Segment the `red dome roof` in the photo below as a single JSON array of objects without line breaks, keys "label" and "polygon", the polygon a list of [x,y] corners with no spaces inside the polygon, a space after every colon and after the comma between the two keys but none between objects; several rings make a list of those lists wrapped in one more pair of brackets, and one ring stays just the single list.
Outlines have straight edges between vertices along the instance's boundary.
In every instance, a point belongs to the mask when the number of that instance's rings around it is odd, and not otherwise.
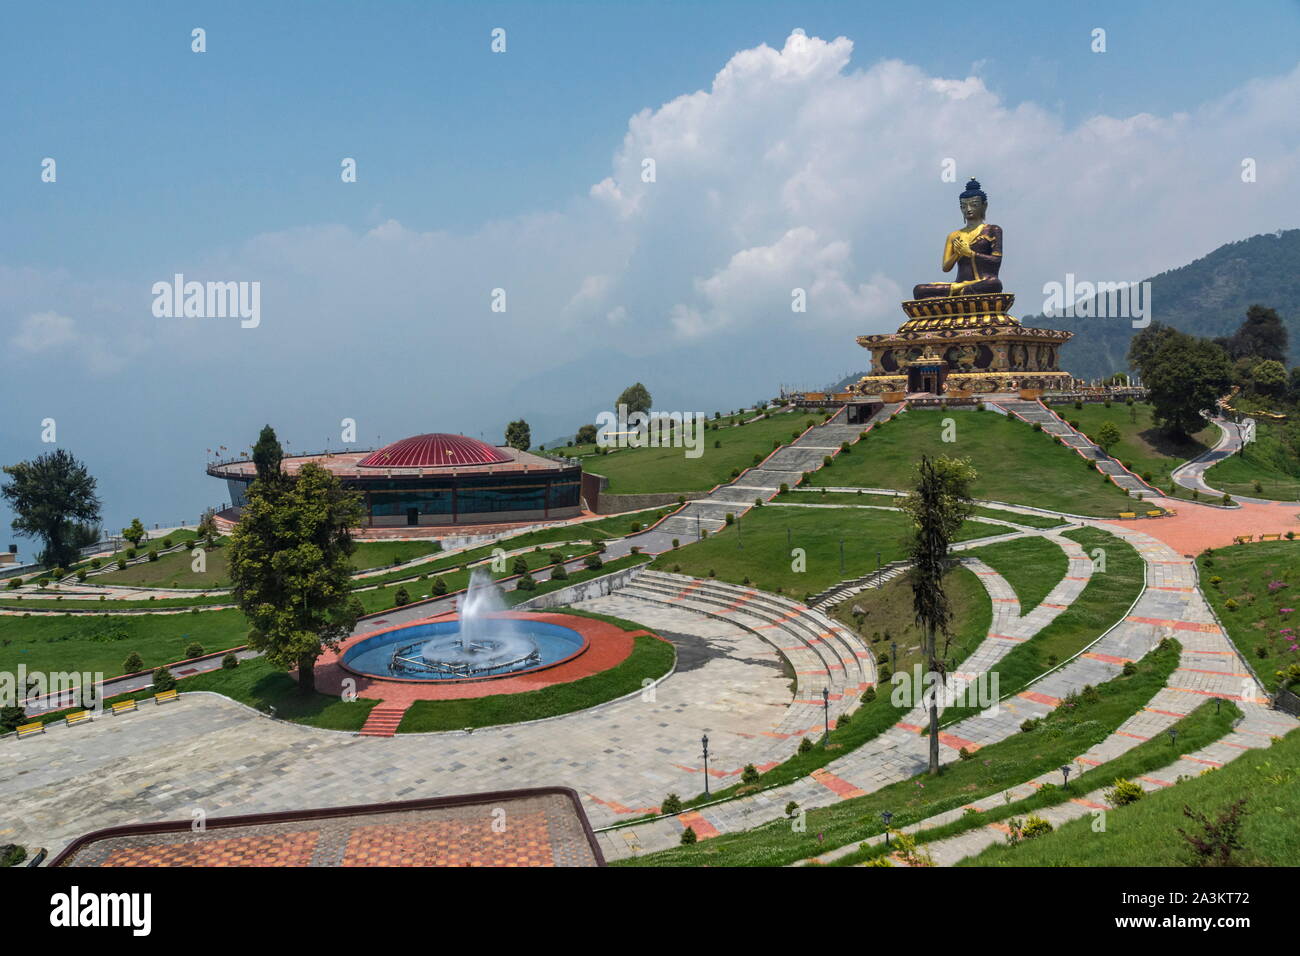
[{"label": "red dome roof", "polygon": [[509,462],[513,458],[499,449],[479,440],[459,435],[436,433],[430,433],[402,439],[372,453],[358,463],[358,467],[387,468],[447,467],[491,464]]}]

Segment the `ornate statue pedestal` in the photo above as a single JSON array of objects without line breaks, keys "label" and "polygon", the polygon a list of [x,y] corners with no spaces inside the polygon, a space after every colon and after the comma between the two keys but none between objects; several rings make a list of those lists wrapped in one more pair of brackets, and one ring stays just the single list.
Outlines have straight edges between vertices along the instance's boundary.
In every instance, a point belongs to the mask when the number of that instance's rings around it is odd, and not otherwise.
[{"label": "ornate statue pedestal", "polygon": [[959,396],[1015,391],[1022,389],[1053,390],[1067,387],[1072,377],[1059,369],[1059,348],[1074,334],[1063,330],[1027,328],[1009,314],[1015,295],[1000,293],[925,298],[905,301],[901,306],[908,317],[896,333],[859,336],[856,342],[872,352],[872,369],[852,389],[862,395],[884,395],[890,393],[926,393]]}]

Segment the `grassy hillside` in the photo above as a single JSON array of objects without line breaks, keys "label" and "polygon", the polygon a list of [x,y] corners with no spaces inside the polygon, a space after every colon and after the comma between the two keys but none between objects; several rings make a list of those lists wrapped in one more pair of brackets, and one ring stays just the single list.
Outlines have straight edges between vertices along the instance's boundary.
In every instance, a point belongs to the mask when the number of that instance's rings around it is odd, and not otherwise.
[{"label": "grassy hillside", "polygon": [[1235,496],[1243,495],[1252,497],[1291,501],[1300,499],[1300,458],[1295,451],[1300,439],[1300,425],[1292,423],[1278,423],[1256,418],[1256,440],[1234,455],[1214,465],[1205,473],[1204,480],[1209,486]]},{"label": "grassy hillside", "polygon": [[1211,555],[1198,558],[1202,589],[1216,611],[1240,653],[1249,660],[1267,689],[1274,690],[1278,684],[1278,669],[1300,662],[1296,636],[1300,623],[1300,612],[1281,613],[1286,609],[1300,608],[1300,541],[1257,542],[1218,549]]},{"label": "grassy hillside", "polygon": [[1219,769],[1213,769],[1176,786],[1151,793],[1133,804],[1107,812],[1105,831],[1095,832],[1091,813],[1053,832],[1024,842],[1017,847],[995,846],[961,864],[968,866],[1090,866],[1137,867],[1186,866],[1195,864],[1188,844],[1178,833],[1179,828],[1200,836],[1201,829],[1184,814],[1184,806],[1214,819],[1242,796],[1247,799],[1241,837],[1244,848],[1233,855],[1236,865],[1294,867],[1300,845],[1300,735],[1294,732],[1266,749],[1251,751]]},{"label": "grassy hillside", "polygon": [[700,458],[687,458],[682,447],[613,449],[609,454],[583,459],[585,470],[608,477],[610,481],[608,492],[618,494],[701,491],[731,480],[733,470],[742,470],[755,464],[754,457],[765,458],[773,451],[775,442],[788,443],[812,422],[820,422],[824,416],[785,412],[745,425],[722,424],[715,430],[710,421]]},{"label": "grassy hillside", "polygon": [[[1057,443],[1045,432],[1035,432],[1029,424],[988,411],[911,410],[876,428],[847,455],[839,455],[832,466],[812,473],[811,486],[881,487],[904,489],[913,487],[915,464],[922,455],[970,458],[979,475],[973,489],[975,497],[1066,511],[1077,514],[1111,517],[1129,507],[1130,498],[1084,462],[1078,454]],[[951,430],[945,428],[945,420],[954,423]]]},{"label": "grassy hillside", "polygon": [[[750,583],[764,590],[780,591],[798,598],[818,592],[842,580],[866,574],[876,568],[878,551],[881,564],[903,557],[911,522],[902,512],[865,509],[766,507],[751,510],[745,518],[699,542],[683,538],[683,546],[658,556],[652,567],[702,577],[714,576],[729,583]],[[959,539],[990,536],[1006,529],[969,520],[960,531]],[[792,549],[803,549],[804,567],[800,569]],[[843,571],[839,560],[843,542]]]},{"label": "grassy hillside", "polygon": [[1081,410],[1069,405],[1055,407],[1055,412],[1068,421],[1078,421],[1080,430],[1095,440],[1103,422],[1112,422],[1122,435],[1121,440],[1109,449],[1110,454],[1121,461],[1135,473],[1163,488],[1169,487],[1171,470],[1204,453],[1219,439],[1219,429],[1212,424],[1188,441],[1177,441],[1155,426],[1152,405],[1142,402],[1130,407],[1120,403],[1107,408],[1104,404],[1085,403]]}]

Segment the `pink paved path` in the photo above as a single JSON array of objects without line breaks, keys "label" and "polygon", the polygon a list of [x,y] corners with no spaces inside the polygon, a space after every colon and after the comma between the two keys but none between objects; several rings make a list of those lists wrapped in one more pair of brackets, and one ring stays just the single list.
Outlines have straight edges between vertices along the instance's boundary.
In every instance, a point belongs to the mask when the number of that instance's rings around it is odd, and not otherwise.
[{"label": "pink paved path", "polygon": [[1300,537],[1300,503],[1293,502],[1261,503],[1242,502],[1240,508],[1228,509],[1211,507],[1181,499],[1164,498],[1153,501],[1161,506],[1173,509],[1178,513],[1172,517],[1106,522],[1128,530],[1138,530],[1169,545],[1182,554],[1194,555],[1208,547],[1231,546],[1235,536],[1250,535],[1255,538],[1262,533],[1282,533],[1293,530]]}]

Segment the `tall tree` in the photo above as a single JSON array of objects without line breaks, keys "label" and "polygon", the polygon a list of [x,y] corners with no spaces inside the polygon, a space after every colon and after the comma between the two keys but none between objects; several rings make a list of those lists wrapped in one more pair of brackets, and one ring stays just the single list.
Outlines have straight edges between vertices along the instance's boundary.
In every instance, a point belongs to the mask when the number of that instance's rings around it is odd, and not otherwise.
[{"label": "tall tree", "polygon": [[619,405],[626,405],[629,414],[635,412],[650,413],[652,406],[652,398],[647,388],[642,383],[637,382],[625,389],[618,398],[615,404],[616,410]]},{"label": "tall tree", "polygon": [[1214,341],[1226,349],[1230,358],[1235,359],[1247,357],[1259,360],[1269,360],[1285,363],[1288,347],[1288,331],[1277,312],[1271,308],[1257,304],[1249,307],[1244,321],[1232,336]]},{"label": "tall tree", "polygon": [[598,433],[597,427],[594,423],[580,426],[574,440],[575,445],[593,444],[597,441]]},{"label": "tall tree", "polygon": [[525,420],[521,419],[509,423],[506,429],[505,438],[507,445],[521,451],[526,451],[531,445],[531,432],[528,424]]},{"label": "tall tree", "polygon": [[264,426],[253,449],[253,459],[258,480],[265,481],[271,480],[278,481],[281,476],[281,464],[283,457],[283,449],[273,428],[269,424]]},{"label": "tall tree", "polygon": [[1174,328],[1156,321],[1131,338],[1129,345],[1127,356],[1130,367],[1136,369],[1145,377],[1149,362],[1163,344],[1183,334]]},{"label": "tall tree", "polygon": [[292,480],[253,481],[247,492],[248,502],[230,539],[232,594],[252,626],[247,643],[264,654],[271,665],[288,670],[297,667],[300,691],[308,693],[314,690],[314,664],[325,648],[334,649],[351,632],[364,608],[351,592],[351,568],[349,558],[356,548],[350,531],[361,522],[362,507],[358,496],[344,489],[332,473],[314,464],[306,464]]},{"label": "tall tree", "polygon": [[11,479],[0,486],[0,494],[8,503],[15,516],[11,527],[21,535],[41,539],[45,544],[38,560],[47,567],[67,567],[74,563],[78,555],[73,543],[78,537],[77,524],[98,522],[101,502],[96,493],[96,480],[82,463],[64,449],[58,449],[31,460],[2,468]]},{"label": "tall tree", "polygon": [[122,537],[131,543],[133,546],[138,547],[141,541],[145,538],[146,530],[140,519],[136,516],[129,527],[122,529]]},{"label": "tall tree", "polygon": [[1232,381],[1232,368],[1224,349],[1208,340],[1177,333],[1160,344],[1147,359],[1143,371],[1143,381],[1148,390],[1154,414],[1164,429],[1177,437],[1189,436],[1207,426],[1205,414],[1228,389]]},{"label": "tall tree", "polygon": [[967,459],[922,456],[918,466],[914,490],[904,499],[902,507],[912,519],[913,535],[910,547],[914,618],[924,631],[929,701],[929,774],[939,774],[939,693],[946,679],[946,666],[938,649],[938,635],[950,636],[951,606],[944,588],[944,576],[953,564],[949,551],[952,540],[973,509],[970,488],[978,475]]}]

